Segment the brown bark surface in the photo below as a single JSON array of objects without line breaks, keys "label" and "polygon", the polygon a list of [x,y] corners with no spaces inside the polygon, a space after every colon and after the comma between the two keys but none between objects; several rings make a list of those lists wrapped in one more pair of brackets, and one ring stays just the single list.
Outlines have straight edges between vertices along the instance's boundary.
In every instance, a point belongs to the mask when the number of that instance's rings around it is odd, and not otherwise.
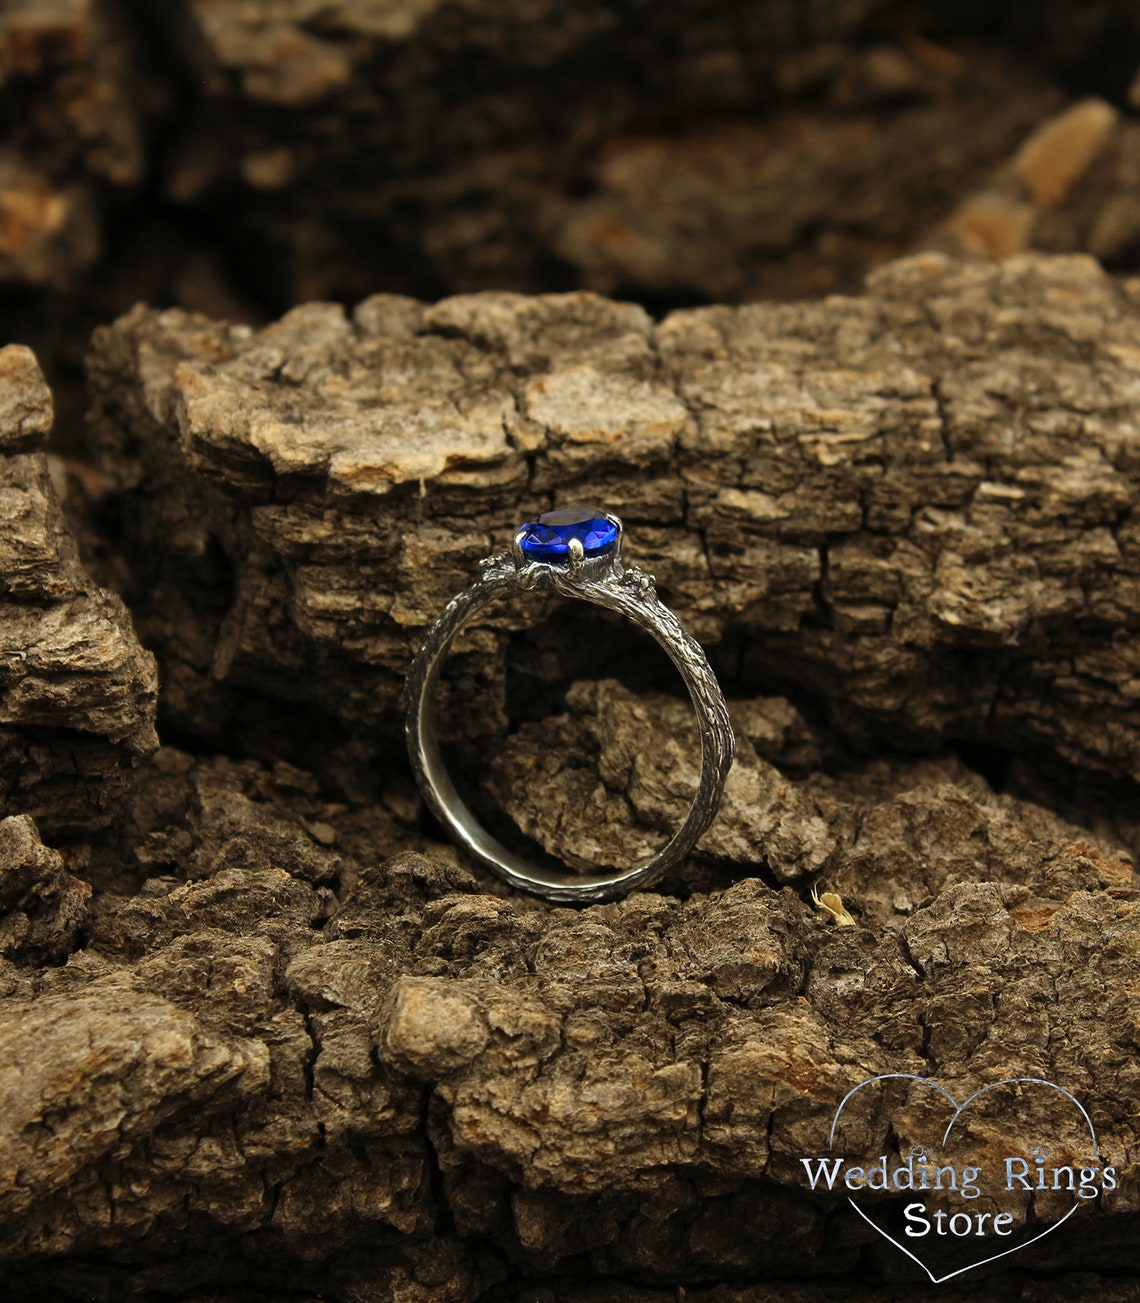
[{"label": "brown bark surface", "polygon": [[966,197],[927,242],[963,256],[1003,257],[1030,247],[1055,252],[1087,251],[1111,266],[1125,265],[1134,255],[1140,240],[1140,200],[1136,190],[1140,167],[1140,124],[1101,99],[1092,97],[1070,106],[1040,124],[976,192]]},{"label": "brown bark surface", "polygon": [[[370,299],[350,317],[335,305],[306,305],[261,332],[141,308],[95,336],[93,435],[123,495],[136,618],[163,660],[167,708],[179,726],[216,738],[238,725],[261,737],[274,731],[284,698],[318,721],[324,737],[335,724],[376,753],[399,751],[401,678],[426,627],[483,556],[504,546],[515,523],[550,503],[599,500],[627,520],[630,558],[653,572],[672,607],[717,656],[729,681],[778,683],[807,693],[852,746],[934,747],[952,738],[1134,779],[1140,775],[1140,720],[1132,704],[1137,662],[1136,436],[1140,327],[1131,282],[1114,283],[1088,258],[963,265],[930,254],[892,265],[860,297],[678,312],[656,326],[640,308],[588,296],[461,296],[430,307],[389,296]],[[470,734],[502,718],[506,650],[532,620],[518,608],[467,641],[459,728]],[[572,666],[579,645],[549,625],[523,676],[533,681]]]},{"label": "brown bark surface", "polygon": [[[54,382],[74,379],[84,338],[139,298],[257,322],[317,296],[356,301],[382,288],[428,297],[487,288],[533,291],[582,287],[667,305],[857,291],[864,271],[904,252],[980,189],[986,202],[966,222],[972,252],[1024,236],[1024,209],[990,202],[987,178],[1042,121],[1088,89],[1123,103],[1128,59],[1140,60],[1140,26],[1127,8],[1102,0],[1080,6],[1079,21],[1066,1],[960,6],[746,0],[730,8],[696,0],[654,6],[583,0],[564,6],[441,2],[281,4],[273,0],[177,0],[154,6],[120,0],[18,0],[0,12],[0,319],[11,336],[36,347]],[[1134,266],[1136,181],[1128,150],[1119,169],[1079,190],[1078,213],[1048,216],[1030,244],[1055,250],[1086,248],[1122,267]]]},{"label": "brown bark surface", "polygon": [[239,184],[247,196],[240,218],[288,270],[293,299],[362,297],[377,286],[541,291],[553,281],[670,300],[788,297],[858,287],[864,269],[908,249],[918,233],[975,184],[1063,99],[1055,81],[1014,54],[968,44],[960,54],[918,36],[923,18],[894,20],[877,0],[848,5],[748,3],[726,10],[692,0],[640,10],[595,0],[564,10],[508,4],[460,25],[442,4],[385,7],[380,13],[345,4],[323,25],[282,18],[278,5],[204,2],[186,5],[207,106],[188,134],[182,188],[208,206],[212,190]]},{"label": "brown bark surface", "polygon": [[0,148],[0,283],[69,288],[101,256],[103,240],[103,210],[116,194],[140,185],[146,164],[145,122],[163,100],[158,80],[145,77],[138,60],[139,42],[120,0],[13,0],[0,10],[0,109],[5,123]]},{"label": "brown bark surface", "polygon": [[[3,1251],[8,1263],[72,1261],[74,1279],[107,1280],[104,1253],[172,1293],[203,1277],[232,1285],[252,1272],[268,1290],[307,1281],[336,1298],[476,1298],[495,1283],[583,1273],[694,1282],[772,1273],[810,1278],[860,1270],[907,1280],[906,1266],[853,1227],[841,1201],[804,1193],[798,1155],[817,1151],[841,1093],[876,1070],[933,1075],[959,1093],[1014,1072],[1064,1080],[1091,1107],[1103,1151],[1124,1173],[1124,1191],[1032,1259],[1034,1270],[1133,1269],[1135,1060],[1131,1001],[1136,895],[1130,860],[1042,810],[1000,797],[954,766],[880,768],[846,796],[865,830],[845,851],[843,890],[859,926],[838,929],[796,895],[752,877],[704,895],[646,894],[576,912],[486,893],[468,874],[416,853],[380,858],[405,839],[381,808],[332,809],[296,771],[191,758],[165,749],[140,776],[114,863],[118,889],[99,891],[83,924],[83,945],[61,969],[7,964],[0,1030],[4,1043],[5,1154],[21,1178],[5,1190]],[[923,1131],[925,1100],[902,1091],[861,1111],[858,1125],[885,1142],[889,1125],[903,1149]],[[57,867],[18,818],[3,827],[4,881],[19,871],[43,893]],[[1038,1107],[1026,1124],[1052,1135],[1059,1120]],[[125,882],[132,854],[140,882],[133,895]]]},{"label": "brown bark surface", "polygon": [[[953,1285],[918,1289],[913,1268],[834,1196],[807,1191],[799,1157],[822,1152],[838,1100],[868,1075],[901,1071],[936,1079],[958,1097],[1012,1075],[1058,1081],[1084,1102],[1121,1183],[1007,1271],[979,1269],[983,1297],[1135,1298],[1137,1190],[1135,675],[1139,312],[1134,285],[1107,278],[1091,259],[1022,257],[995,269],[928,254],[889,266],[860,297],[678,312],[657,325],[639,308],[591,296],[468,295],[429,306],[389,295],[355,309],[309,304],[262,331],[141,307],[97,335],[91,356],[92,434],[103,468],[72,479],[70,505],[91,570],[121,587],[160,666],[162,748],[153,752],[154,669],[121,605],[82,569],[41,451],[51,405],[27,351],[2,354],[6,517],[20,522],[2,550],[5,619],[26,638],[6,660],[5,733],[22,758],[66,730],[76,768],[66,775],[8,760],[0,844],[0,1248],[10,1296],[334,1297],[349,1300],[735,1300],[958,1296]],[[741,742],[720,815],[693,860],[657,890],[582,910],[514,895],[459,860],[425,821],[403,763],[398,694],[413,649],[447,597],[539,506],[586,497],[623,514],[630,553],[716,657]],[[477,798],[571,861],[636,859],[673,824],[695,779],[691,725],[667,675],[619,627],[539,605],[497,613],[460,648],[446,716]],[[849,1125],[869,1153],[924,1140],[929,1106],[918,1083],[858,1095]],[[1056,1099],[1009,1100],[975,1123],[979,1145],[1063,1132]],[[1001,793],[965,762],[988,747],[1012,755],[1015,781]],[[36,640],[50,624],[67,646],[46,670]],[[813,883],[842,899],[843,923],[811,899]],[[1071,792],[1095,777],[1101,805],[1077,810]],[[1044,1195],[1029,1210],[1043,1228],[1064,1211]],[[60,817],[97,792],[100,816]]]},{"label": "brown bark surface", "polygon": [[107,823],[114,799],[125,792],[132,761],[158,746],[154,725],[158,684],[154,658],[140,646],[121,597],[95,585],[84,571],[52,486],[51,465],[41,449],[53,419],[51,397],[30,351],[16,344],[0,351],[0,629],[0,810],[33,816],[46,828],[63,834]]},{"label": "brown bark surface", "polygon": [[[1139,1303],[1140,821],[1140,278],[1140,19],[1116,0],[969,3],[445,0],[14,0],[0,6],[0,330],[0,444],[0,1298],[201,1303],[865,1303],[885,1299]],[[447,599],[538,510],[585,500],[622,514],[626,552],[708,650],[728,698],[739,745],[718,818],[694,854],[653,891],[589,908],[559,908],[510,891],[451,847],[425,812],[405,761],[401,693],[412,654]],[[670,664],[620,620],[537,597],[489,613],[457,646],[441,688],[449,758],[469,800],[488,824],[583,869],[641,861],[678,825],[698,778],[697,731]],[[1028,1250],[936,1286],[849,1207],[844,1191],[809,1191],[800,1158],[821,1153],[844,1093],[880,1072],[933,1079],[959,1099],[1013,1076],[1060,1082],[1086,1106],[1118,1184]],[[1025,1084],[997,1087],[969,1117],[972,1153],[1081,1152],[1063,1099]],[[851,1097],[841,1138],[856,1160],[939,1142],[930,1085],[898,1077]],[[1007,1206],[1041,1232],[1066,1215],[1064,1194],[1014,1192]]]}]

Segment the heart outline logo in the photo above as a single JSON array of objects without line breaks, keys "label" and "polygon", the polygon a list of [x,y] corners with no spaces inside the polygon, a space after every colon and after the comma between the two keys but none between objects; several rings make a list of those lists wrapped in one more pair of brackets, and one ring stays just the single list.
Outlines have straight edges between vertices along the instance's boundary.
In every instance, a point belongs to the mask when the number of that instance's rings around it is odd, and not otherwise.
[{"label": "heart outline logo", "polygon": [[[836,1109],[829,1134],[829,1149],[833,1149],[836,1129],[843,1109],[854,1095],[868,1085],[891,1079],[909,1079],[934,1088],[948,1101],[954,1111],[943,1134],[942,1143],[943,1147],[961,1114],[974,1101],[989,1091],[1008,1085],[1031,1084],[1046,1086],[1064,1096],[1074,1104],[1087,1125],[1092,1144],[1092,1157],[1099,1158],[1097,1137],[1091,1119],[1082,1104],[1070,1092],[1048,1080],[1030,1077],[1009,1078],[983,1086],[959,1104],[946,1089],[931,1079],[910,1073],[885,1073],[866,1079],[848,1091]],[[971,1270],[1023,1249],[1058,1230],[1079,1209],[1079,1200],[1058,1220],[1030,1239],[1000,1251],[941,1276],[936,1276],[924,1262],[881,1227],[848,1195],[848,1203],[867,1223],[897,1249],[914,1262],[925,1272],[932,1284],[939,1284]]]}]

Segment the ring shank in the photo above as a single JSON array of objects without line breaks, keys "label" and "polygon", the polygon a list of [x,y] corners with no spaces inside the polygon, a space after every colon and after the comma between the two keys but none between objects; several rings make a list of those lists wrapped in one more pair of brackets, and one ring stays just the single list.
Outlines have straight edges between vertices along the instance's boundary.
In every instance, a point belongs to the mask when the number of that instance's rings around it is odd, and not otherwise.
[{"label": "ring shank", "polygon": [[[633,889],[649,887],[690,851],[714,818],[735,746],[725,701],[703,650],[650,588],[638,588],[615,576],[611,582],[576,583],[556,568],[543,566],[538,571],[540,582],[520,583],[518,573],[507,567],[489,571],[450,602],[430,632],[413,665],[407,683],[407,737],[410,760],[430,809],[464,848],[514,887],[554,900],[577,903],[606,900]],[[506,848],[479,823],[458,792],[443,760],[436,724],[435,697],[440,673],[452,641],[483,607],[495,600],[538,586],[621,613],[654,638],[678,670],[690,694],[700,728],[702,758],[700,783],[685,822],[666,845],[645,863],[628,870],[586,874],[534,864]]]}]

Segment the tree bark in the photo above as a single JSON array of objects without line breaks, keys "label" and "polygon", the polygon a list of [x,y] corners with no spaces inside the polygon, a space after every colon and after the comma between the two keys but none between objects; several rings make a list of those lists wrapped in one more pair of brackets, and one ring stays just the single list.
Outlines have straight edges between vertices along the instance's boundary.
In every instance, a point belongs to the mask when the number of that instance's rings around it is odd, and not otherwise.
[{"label": "tree bark", "polygon": [[103,252],[103,209],[114,197],[139,186],[146,166],[146,123],[163,102],[158,82],[144,75],[136,31],[119,0],[57,0],[53,3],[19,0],[0,13],[0,104],[6,121],[0,149],[0,284],[45,287],[56,290],[74,287]]},{"label": "tree bark", "polygon": [[896,20],[875,0],[845,6],[803,5],[798,14],[770,0],[739,6],[732,15],[698,0],[634,14],[608,2],[583,4],[553,23],[549,11],[507,5],[458,30],[435,6],[396,8],[377,18],[348,7],[321,31],[305,21],[282,22],[274,5],[189,4],[197,77],[208,89],[200,120],[186,130],[184,189],[209,208],[214,195],[238,185],[246,197],[239,216],[274,267],[290,278],[291,300],[361,298],[376,287],[538,291],[558,282],[665,302],[786,297],[857,288],[865,269],[909,249],[918,234],[984,178],[1063,98],[1055,81],[1020,58],[974,45],[958,53],[917,37],[922,17]]},{"label": "tree bark", "polygon": [[[428,297],[487,288],[533,291],[574,285],[663,305],[856,291],[866,270],[904,252],[977,190],[1030,132],[1066,102],[1065,82],[1085,83],[1089,63],[1114,63],[1140,42],[1133,19],[1107,2],[1084,6],[1078,31],[1061,1],[955,10],[930,3],[901,10],[877,0],[840,5],[751,0],[728,13],[701,0],[651,7],[582,0],[564,15],[538,5],[440,5],[432,3],[296,5],[197,0],[148,7],[114,0],[22,0],[0,13],[0,286],[0,320],[13,338],[36,345],[54,381],[71,376],[89,330],[141,297],[256,322],[312,297],[355,301],[382,287]],[[1086,248],[1119,264],[1131,257],[1135,204],[1129,148],[1107,185],[1079,186],[1078,212],[1047,213],[1031,243],[1055,250]],[[964,220],[968,248],[986,251],[1025,225],[1021,207],[986,202]],[[1113,78],[1096,76],[1099,92],[1121,98]]]},{"label": "tree bark", "polygon": [[[342,1300],[346,1303],[869,1303],[874,1298],[1140,1301],[1137,1045],[1140,727],[1140,281],[1126,277],[1140,243],[1135,13],[1108,0],[977,5],[676,0],[668,5],[235,0],[15,0],[0,11],[0,326],[27,343],[0,349],[0,1294],[6,1299]],[[560,908],[510,891],[448,844],[425,811],[405,760],[401,691],[412,655],[444,603],[539,510],[586,501],[622,514],[626,551],[711,654],[739,740],[719,815],[695,853],[654,889],[591,908]],[[453,771],[484,821],[581,869],[642,861],[678,826],[699,776],[696,729],[669,662],[629,627],[588,608],[538,599],[491,611],[458,645],[442,684],[441,717]],[[803,1158],[1032,1153],[1088,1163],[1080,1118],[1052,1081],[1079,1100],[1118,1183],[1093,1200],[1040,1185],[968,1205],[1009,1211],[1037,1243],[937,1286],[886,1238],[905,1200],[809,1187]],[[970,1265],[967,1244],[919,1254],[945,1274]],[[951,1145],[943,1090],[969,1106]]]},{"label": "tree bark", "polygon": [[[624,516],[631,559],[654,572],[667,601],[714,654],[731,688],[778,685],[808,696],[850,747],[937,747],[953,739],[1135,780],[1140,774],[1140,716],[1131,704],[1137,666],[1136,363],[1140,332],[1132,282],[1113,282],[1088,258],[963,265],[930,254],[898,263],[872,279],[865,297],[677,312],[656,327],[641,309],[588,296],[462,296],[431,307],[387,296],[366,301],[350,319],[335,305],[307,305],[260,332],[141,308],[97,334],[91,360],[94,439],[121,490],[136,616],[162,661],[171,721],[215,740],[239,725],[255,741],[277,728],[279,698],[376,754],[399,751],[401,678],[427,626],[486,553],[506,546],[515,523],[551,503],[595,499]],[[464,647],[465,691],[454,725],[470,734],[502,722],[506,648],[531,622],[523,610],[505,612]],[[571,665],[576,649],[547,636],[542,649],[553,670]]]},{"label": "tree bark", "polygon": [[46,830],[69,834],[108,823],[114,801],[127,790],[132,762],[158,745],[154,725],[158,685],[154,658],[139,645],[122,598],[92,583],[82,566],[53,489],[49,461],[41,449],[53,419],[51,398],[31,352],[19,345],[0,350],[0,517],[4,522],[0,559],[0,810],[34,816]]},{"label": "tree bark", "polygon": [[[656,325],[640,309],[587,295],[365,301],[353,315],[315,303],[260,331],[142,307],[98,334],[91,357],[92,427],[104,471],[73,478],[70,507],[93,570],[118,578],[161,669],[164,747],[151,754],[155,678],[119,603],[86,576],[65,531],[42,452],[48,400],[26,352],[5,353],[5,492],[24,512],[3,559],[6,610],[60,619],[71,640],[41,719],[5,705],[10,745],[29,748],[50,727],[89,737],[119,768],[112,820],[55,818],[74,798],[7,793],[0,833],[0,1245],[13,1297],[147,1291],[187,1298],[304,1296],[386,1300],[519,1298],[768,1300],[770,1277],[795,1278],[780,1298],[870,1298],[856,1273],[899,1284],[924,1278],[832,1193],[807,1189],[800,1157],[823,1153],[844,1093],[881,1072],[933,1078],[958,1099],[1010,1076],[1054,1080],[1083,1102],[1120,1184],[1025,1254],[1014,1271],[1053,1273],[1067,1298],[1132,1297],[1136,1238],[1135,825],[1126,799],[1088,823],[993,787],[952,748],[1003,746],[1024,769],[1043,753],[1134,790],[1136,370],[1140,324],[1133,285],[1108,279],[1090,259],[1024,258],[994,269],[926,255],[890,266],[858,299],[681,312]],[[721,813],[696,856],[657,890],[582,910],[516,895],[459,859],[423,818],[402,761],[398,691],[412,651],[446,599],[538,507],[584,496],[621,512],[631,554],[715,655],[741,741]],[[672,825],[695,778],[687,710],[619,628],[521,608],[494,615],[461,649],[448,717],[481,798],[570,860],[636,858]],[[931,1107],[922,1083],[898,1080],[853,1096],[844,1133],[867,1154],[928,1143]],[[1069,1143],[1058,1097],[1004,1091],[970,1126],[977,1145]],[[119,651],[102,679],[89,660],[93,608]],[[982,1297],[1004,1300],[1023,1278],[979,1268]],[[79,753],[74,789],[98,790],[100,769]],[[1065,1212],[1046,1194],[1029,1211],[1042,1230]]]}]

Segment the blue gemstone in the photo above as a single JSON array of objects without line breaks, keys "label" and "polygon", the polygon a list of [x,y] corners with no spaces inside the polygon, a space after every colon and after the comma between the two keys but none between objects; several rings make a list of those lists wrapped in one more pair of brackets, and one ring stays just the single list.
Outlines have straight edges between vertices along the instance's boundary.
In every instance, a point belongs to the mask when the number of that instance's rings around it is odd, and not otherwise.
[{"label": "blue gemstone", "polygon": [[610,551],[616,543],[619,530],[617,524],[597,508],[566,508],[547,512],[520,527],[519,545],[524,554],[530,558],[548,561],[567,557],[570,539],[580,540],[586,557],[599,555]]}]

